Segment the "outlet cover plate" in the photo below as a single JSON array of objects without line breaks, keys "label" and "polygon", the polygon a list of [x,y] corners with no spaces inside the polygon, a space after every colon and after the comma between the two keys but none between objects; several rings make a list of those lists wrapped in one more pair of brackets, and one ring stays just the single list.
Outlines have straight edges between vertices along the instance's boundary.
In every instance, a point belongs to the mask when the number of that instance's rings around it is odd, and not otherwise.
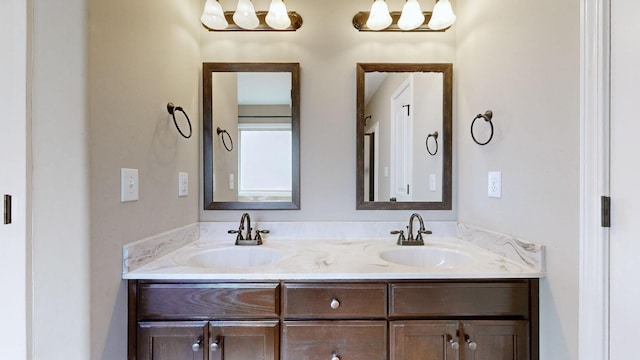
[{"label": "outlet cover plate", "polygon": [[188,173],[184,172],[179,172],[178,177],[179,178],[178,185],[178,196],[180,197],[184,197],[188,196]]},{"label": "outlet cover plate", "polygon": [[493,171],[488,173],[488,196],[491,198],[501,198],[501,172],[497,171]]}]

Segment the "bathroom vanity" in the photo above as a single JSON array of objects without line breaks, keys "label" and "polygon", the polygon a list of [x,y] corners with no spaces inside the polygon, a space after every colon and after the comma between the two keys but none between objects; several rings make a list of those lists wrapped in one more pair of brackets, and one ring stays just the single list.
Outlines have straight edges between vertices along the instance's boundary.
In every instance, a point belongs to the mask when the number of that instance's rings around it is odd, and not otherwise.
[{"label": "bathroom vanity", "polygon": [[296,359],[424,359],[478,359],[538,359],[538,279],[495,279],[483,280],[289,281],[263,282],[185,281],[133,280],[129,282],[129,359]]},{"label": "bathroom vanity", "polygon": [[329,360],[362,359],[455,359],[460,360],[539,359],[538,288],[542,272],[457,238],[428,237],[424,246],[399,246],[389,237],[384,240],[332,239],[308,240],[267,240],[261,246],[234,246],[233,241],[216,241],[200,239],[134,269],[126,267],[135,261],[135,255],[125,253],[125,278],[129,281],[129,359],[238,359],[324,359]]}]

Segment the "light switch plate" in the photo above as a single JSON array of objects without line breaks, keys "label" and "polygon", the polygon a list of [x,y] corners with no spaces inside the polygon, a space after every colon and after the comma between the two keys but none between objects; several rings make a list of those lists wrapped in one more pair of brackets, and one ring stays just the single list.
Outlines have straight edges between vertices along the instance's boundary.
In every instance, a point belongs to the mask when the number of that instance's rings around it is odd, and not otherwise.
[{"label": "light switch plate", "polygon": [[121,168],[121,202],[138,201],[139,197],[138,169],[133,169]]},{"label": "light switch plate", "polygon": [[178,196],[180,197],[184,197],[188,196],[188,173],[183,172],[179,172],[178,177]]},{"label": "light switch plate", "polygon": [[501,198],[501,172],[497,171],[498,172],[489,172],[488,175],[488,196],[492,198]]}]

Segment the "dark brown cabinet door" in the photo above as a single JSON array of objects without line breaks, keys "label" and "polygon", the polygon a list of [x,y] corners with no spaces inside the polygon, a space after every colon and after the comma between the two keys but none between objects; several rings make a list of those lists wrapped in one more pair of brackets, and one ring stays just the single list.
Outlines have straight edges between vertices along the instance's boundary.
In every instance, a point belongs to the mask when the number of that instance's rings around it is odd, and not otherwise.
[{"label": "dark brown cabinet door", "polygon": [[390,360],[456,360],[460,344],[457,337],[458,321],[441,321],[432,320],[428,321],[390,321]]},{"label": "dark brown cabinet door", "polygon": [[139,322],[137,332],[137,360],[207,360],[206,345],[206,341],[207,321],[196,321],[194,322]]},{"label": "dark brown cabinet door", "polygon": [[529,325],[528,321],[519,320],[501,320],[483,321],[479,320],[477,321],[465,321],[462,323],[464,338],[460,342],[460,347],[464,360],[530,360],[529,347]]},{"label": "dark brown cabinet door", "polygon": [[275,360],[279,359],[279,322],[275,320],[273,321],[213,321],[209,323],[209,337],[208,344],[210,360]]}]

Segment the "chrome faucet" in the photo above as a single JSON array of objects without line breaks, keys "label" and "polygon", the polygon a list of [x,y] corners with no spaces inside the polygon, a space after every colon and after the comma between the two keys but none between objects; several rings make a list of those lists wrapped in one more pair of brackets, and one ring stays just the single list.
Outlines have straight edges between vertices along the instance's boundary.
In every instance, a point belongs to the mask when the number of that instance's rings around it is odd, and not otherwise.
[{"label": "chrome faucet", "polygon": [[[228,233],[231,234],[237,234],[236,239],[235,245],[262,245],[263,243],[261,234],[268,234],[270,230],[260,230],[256,229],[255,236],[252,240],[252,231],[250,215],[247,213],[243,213],[241,217],[240,224],[238,230],[229,230]],[[246,233],[243,235],[243,231]]]},{"label": "chrome faucet", "polygon": [[[410,217],[409,222],[409,226],[407,226],[408,233],[406,239],[403,230],[390,231],[392,235],[398,235],[397,244],[405,246],[408,245],[424,245],[423,234],[429,234],[433,233],[429,230],[426,230],[423,219],[419,214],[413,213]],[[416,217],[419,222],[419,227],[414,238],[413,224]]]}]

